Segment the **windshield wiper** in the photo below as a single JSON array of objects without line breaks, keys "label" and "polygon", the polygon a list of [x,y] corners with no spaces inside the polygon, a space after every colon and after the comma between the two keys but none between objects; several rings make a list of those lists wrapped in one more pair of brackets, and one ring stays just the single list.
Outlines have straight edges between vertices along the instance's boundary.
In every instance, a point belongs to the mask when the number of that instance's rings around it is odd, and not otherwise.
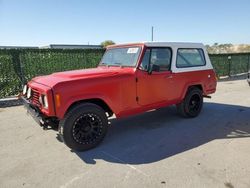
[{"label": "windshield wiper", "polygon": [[104,65],[105,66],[106,64],[107,67],[112,66],[118,66],[122,67],[123,65],[124,64],[120,63],[115,62],[111,64],[105,63],[100,63],[100,65]]},{"label": "windshield wiper", "polygon": [[115,61],[114,65],[120,66],[120,68],[123,68],[123,64],[121,63],[116,63]]},{"label": "windshield wiper", "polygon": [[100,65],[103,65],[109,67],[110,65],[106,63],[100,63]]}]

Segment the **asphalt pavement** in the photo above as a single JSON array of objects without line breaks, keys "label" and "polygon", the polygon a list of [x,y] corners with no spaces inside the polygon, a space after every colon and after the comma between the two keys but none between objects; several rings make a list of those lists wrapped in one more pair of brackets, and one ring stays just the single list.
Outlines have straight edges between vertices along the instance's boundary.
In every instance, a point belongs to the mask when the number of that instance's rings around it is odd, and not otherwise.
[{"label": "asphalt pavement", "polygon": [[59,187],[63,188],[70,187],[108,187],[125,187],[186,187],[195,188],[212,187],[231,188],[235,187],[250,188],[250,88],[245,80],[231,81],[219,82],[217,92],[209,99],[205,99],[204,107],[199,117],[192,119],[187,119],[179,117],[174,106],[153,111],[125,119],[113,120],[108,133],[103,143],[95,149],[85,152],[73,152],[61,142],[56,131],[52,130],[44,130],[28,115],[22,106],[0,108],[0,187]]}]

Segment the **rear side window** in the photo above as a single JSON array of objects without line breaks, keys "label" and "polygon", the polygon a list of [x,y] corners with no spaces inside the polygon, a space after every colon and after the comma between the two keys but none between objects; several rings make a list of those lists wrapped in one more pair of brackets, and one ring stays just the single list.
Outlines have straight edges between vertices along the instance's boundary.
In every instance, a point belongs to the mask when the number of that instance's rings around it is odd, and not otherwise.
[{"label": "rear side window", "polygon": [[177,60],[176,64],[177,68],[185,68],[189,67],[204,66],[206,64],[203,50],[201,49],[178,49],[177,54]]}]

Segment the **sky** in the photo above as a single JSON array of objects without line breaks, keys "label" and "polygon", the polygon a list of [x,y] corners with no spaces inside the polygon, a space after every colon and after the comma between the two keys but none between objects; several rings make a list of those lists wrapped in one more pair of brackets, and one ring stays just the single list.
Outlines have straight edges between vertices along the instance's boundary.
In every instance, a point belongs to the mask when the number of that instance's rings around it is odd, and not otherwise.
[{"label": "sky", "polygon": [[223,43],[242,44],[250,44],[250,0],[0,0],[0,45],[37,46],[44,46],[50,44],[99,44],[105,40],[112,40],[116,43],[122,43],[144,41],[151,41],[151,27],[154,26],[154,41],[201,42],[205,44]]}]

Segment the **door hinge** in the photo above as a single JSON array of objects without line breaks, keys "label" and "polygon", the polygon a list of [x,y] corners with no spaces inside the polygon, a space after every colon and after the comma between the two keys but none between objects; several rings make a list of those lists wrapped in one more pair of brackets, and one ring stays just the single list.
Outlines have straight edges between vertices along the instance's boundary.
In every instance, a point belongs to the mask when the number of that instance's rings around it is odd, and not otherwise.
[{"label": "door hinge", "polygon": [[137,95],[136,99],[137,103],[139,101],[139,97]]},{"label": "door hinge", "polygon": [[138,82],[138,78],[136,76],[135,81]]}]

